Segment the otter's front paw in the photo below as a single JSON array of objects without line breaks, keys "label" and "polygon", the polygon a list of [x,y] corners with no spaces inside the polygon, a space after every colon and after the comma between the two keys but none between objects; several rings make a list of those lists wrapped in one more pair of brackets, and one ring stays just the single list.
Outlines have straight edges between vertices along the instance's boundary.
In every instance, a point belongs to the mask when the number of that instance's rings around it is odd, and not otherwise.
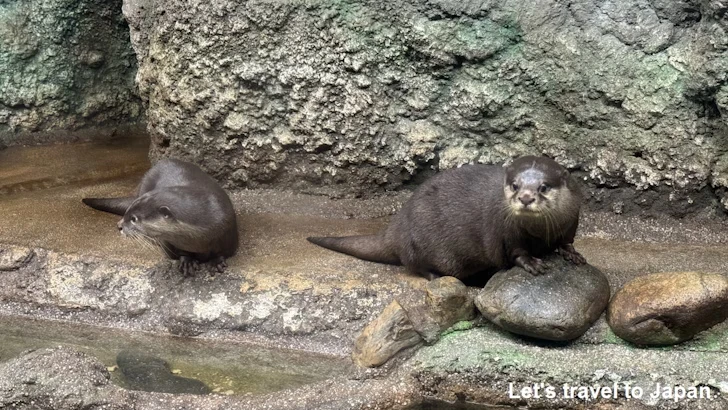
[{"label": "otter's front paw", "polygon": [[544,263],[541,259],[530,256],[520,256],[515,259],[515,264],[533,275],[539,275],[545,273],[546,267]]},{"label": "otter's front paw", "polygon": [[197,269],[199,265],[198,261],[187,256],[181,256],[179,260],[179,269],[182,274],[186,277],[191,276]]},{"label": "otter's front paw", "polygon": [[422,275],[429,281],[431,281],[441,277],[441,275],[437,273],[430,271],[426,272]]},{"label": "otter's front paw", "polygon": [[577,265],[581,265],[586,263],[586,259],[577,251],[572,244],[566,244],[561,246],[558,250],[564,259],[573,263]]},{"label": "otter's front paw", "polygon": [[227,267],[228,266],[226,262],[224,257],[220,257],[216,258],[213,262],[214,266],[218,273],[223,273],[224,271]]}]

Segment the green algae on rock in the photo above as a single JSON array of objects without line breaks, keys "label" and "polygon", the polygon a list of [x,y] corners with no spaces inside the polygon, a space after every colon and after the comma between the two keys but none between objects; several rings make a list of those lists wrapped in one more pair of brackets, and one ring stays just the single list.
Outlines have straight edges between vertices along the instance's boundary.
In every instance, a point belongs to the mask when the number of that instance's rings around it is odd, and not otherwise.
[{"label": "green algae on rock", "polygon": [[639,345],[670,345],[689,340],[699,332],[703,331],[728,318],[728,277],[718,274],[695,272],[666,272],[641,276],[629,282],[615,294],[608,308],[608,322],[615,334],[626,340]]},{"label": "green algae on rock", "polygon": [[576,265],[564,260],[557,254],[545,260],[548,266],[547,274],[535,276],[518,267],[497,273],[489,281],[476,298],[475,302],[477,307],[486,318],[501,327],[513,333],[542,339],[558,341],[572,340],[582,335],[599,317],[606,307],[609,300],[610,292],[609,283],[602,272],[590,265]]},{"label": "green algae on rock", "polygon": [[[443,337],[437,344],[419,349],[408,363],[422,388],[431,397],[451,401],[470,401],[480,403],[490,403],[517,408],[560,410],[610,409],[699,410],[723,410],[728,408],[728,399],[717,390],[724,384],[728,368],[728,355],[722,352],[699,352],[681,349],[639,349],[631,345],[595,344],[582,339],[567,344],[539,343],[528,343],[502,331],[495,326],[483,326],[464,332],[457,332]],[[617,400],[602,397],[587,401],[560,394],[552,399],[542,394],[539,398],[510,397],[508,389],[512,387],[517,391],[522,387],[544,384],[554,386],[560,390],[565,385],[576,386],[613,385],[614,381],[640,387],[645,394],[640,398],[625,399],[624,394]],[[712,399],[685,400],[677,402],[667,399],[655,401],[650,398],[657,384],[691,387],[710,386]]]},{"label": "green algae on rock", "polygon": [[0,111],[0,146],[97,138],[99,133],[112,134],[117,131],[131,131],[143,118],[143,108],[135,87],[136,62],[130,41],[128,27],[121,13],[122,1],[86,0],[31,0],[0,2]]}]

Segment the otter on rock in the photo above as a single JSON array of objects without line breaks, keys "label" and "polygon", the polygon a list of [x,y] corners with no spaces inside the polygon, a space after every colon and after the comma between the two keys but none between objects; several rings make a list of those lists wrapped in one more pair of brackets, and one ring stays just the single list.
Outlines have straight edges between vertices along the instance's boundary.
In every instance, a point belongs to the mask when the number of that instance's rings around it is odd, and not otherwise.
[{"label": "otter on rock", "polygon": [[174,159],[165,159],[160,161],[145,174],[140,184],[137,197],[107,198],[84,198],[81,202],[95,209],[123,216],[117,225],[122,234],[144,243],[159,246],[168,257],[180,261],[179,268],[186,275],[190,275],[198,262],[212,262],[221,273],[226,266],[225,259],[234,255],[238,247],[238,234],[236,217],[230,198],[215,180],[194,164]]},{"label": "otter on rock", "polygon": [[406,266],[410,271],[431,279],[443,275],[452,276],[463,279],[477,273],[490,273],[513,266],[519,266],[533,274],[545,273],[545,266],[540,258],[556,250],[566,259],[576,264],[586,263],[585,258],[573,248],[583,196],[578,186],[566,169],[553,160],[545,157],[526,156],[517,159],[507,167],[488,165],[468,165],[442,172],[422,184],[394,217],[385,230],[375,235],[339,237],[311,237],[307,239],[314,244],[368,261]]}]

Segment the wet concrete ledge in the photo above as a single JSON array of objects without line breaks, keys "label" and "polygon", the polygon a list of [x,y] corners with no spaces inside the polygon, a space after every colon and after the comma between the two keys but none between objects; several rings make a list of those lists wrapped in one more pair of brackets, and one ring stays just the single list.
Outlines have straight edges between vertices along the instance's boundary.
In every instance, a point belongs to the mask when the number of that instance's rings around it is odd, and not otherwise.
[{"label": "wet concrete ledge", "polygon": [[[309,235],[339,235],[374,232],[385,225],[387,214],[397,207],[403,196],[374,201],[339,201],[297,194],[255,191],[239,192],[232,195],[238,208],[253,211],[240,214],[242,246],[239,254],[230,260],[227,271],[219,274],[204,266],[194,277],[184,278],[173,263],[158,253],[120,236],[115,226],[118,217],[84,208],[79,199],[88,195],[120,195],[127,190],[107,184],[102,189],[87,186],[76,190],[60,187],[7,196],[1,202],[5,212],[0,217],[0,312],[25,314],[104,325],[193,336],[209,334],[269,338],[324,352],[348,354],[355,334],[397,295],[427,283],[399,267],[365,262],[321,249],[304,240]],[[691,270],[728,273],[725,233],[719,227],[685,223],[679,228],[656,221],[630,220],[602,214],[587,214],[576,246],[592,264],[607,273],[613,292],[633,277],[653,272]],[[624,241],[624,234],[643,236],[643,242]],[[272,212],[282,204],[288,204],[284,214]],[[374,218],[349,218],[351,214]]]}]

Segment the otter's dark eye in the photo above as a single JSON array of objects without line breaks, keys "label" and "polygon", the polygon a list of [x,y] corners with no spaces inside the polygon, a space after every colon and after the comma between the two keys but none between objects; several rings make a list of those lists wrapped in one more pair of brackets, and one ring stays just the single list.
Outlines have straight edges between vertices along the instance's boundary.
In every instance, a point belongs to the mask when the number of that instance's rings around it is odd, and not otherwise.
[{"label": "otter's dark eye", "polygon": [[518,184],[514,183],[511,186],[511,187],[514,191],[518,191],[520,187]]},{"label": "otter's dark eye", "polygon": [[548,192],[551,188],[549,185],[545,184],[541,184],[539,187],[539,193],[543,193],[541,194]]},{"label": "otter's dark eye", "polygon": [[132,215],[130,219],[132,223],[134,223],[138,222],[138,219],[136,215]]}]

